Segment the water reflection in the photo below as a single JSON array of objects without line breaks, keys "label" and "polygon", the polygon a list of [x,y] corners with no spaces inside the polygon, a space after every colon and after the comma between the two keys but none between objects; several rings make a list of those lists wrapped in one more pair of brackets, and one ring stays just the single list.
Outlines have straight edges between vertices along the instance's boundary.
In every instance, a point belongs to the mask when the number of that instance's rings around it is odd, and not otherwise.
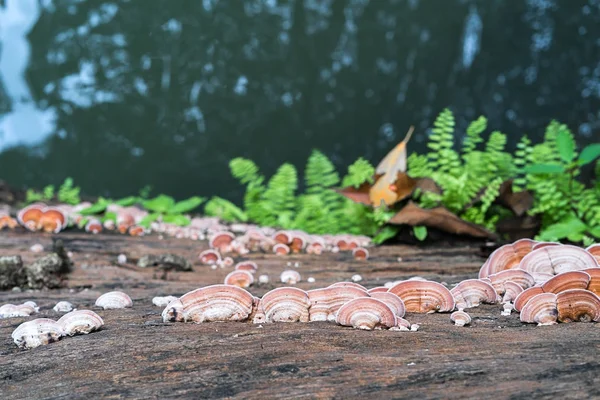
[{"label": "water reflection", "polygon": [[2,57],[0,57],[0,72],[2,79],[4,96],[8,100],[6,106],[4,115],[0,116],[0,151],[15,145],[32,145],[40,143],[54,131],[54,112],[50,110],[41,110],[34,102],[24,74],[30,58],[30,46],[26,36],[28,32],[39,18],[39,7],[36,0],[8,0],[8,4],[0,10],[0,26],[2,26]]},{"label": "water reflection", "polygon": [[36,185],[59,181],[69,174],[89,193],[123,195],[149,183],[157,190],[177,195],[212,194],[240,198],[240,187],[228,176],[227,163],[235,155],[254,158],[268,175],[285,160],[302,166],[312,148],[321,148],[341,169],[361,154],[376,162],[412,123],[419,128],[411,149],[422,148],[433,117],[448,104],[459,115],[459,128],[481,113],[489,116],[491,125],[517,138],[524,133],[539,139],[550,118],[559,118],[579,132],[582,140],[591,140],[600,127],[600,3],[596,0],[578,2],[478,0],[443,2],[408,0],[373,1],[361,0],[212,0],[177,2],[162,0],[145,0],[143,9],[135,0],[9,0],[2,10],[2,54],[0,60],[3,88],[12,108],[2,118],[2,147],[25,143],[0,153],[0,176],[12,183]]}]

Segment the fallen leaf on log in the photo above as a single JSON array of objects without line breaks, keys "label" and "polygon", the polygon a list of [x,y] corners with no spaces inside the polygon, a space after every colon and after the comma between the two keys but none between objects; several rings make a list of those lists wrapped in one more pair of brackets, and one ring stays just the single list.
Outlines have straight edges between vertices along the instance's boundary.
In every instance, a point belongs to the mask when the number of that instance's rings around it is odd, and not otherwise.
[{"label": "fallen leaf on log", "polygon": [[413,226],[425,226],[439,229],[454,234],[494,239],[497,238],[495,234],[478,225],[463,220],[453,213],[444,207],[438,207],[430,209],[425,209],[420,207],[411,201],[387,222],[391,224],[405,224]]},{"label": "fallen leaf on log", "polygon": [[370,206],[372,205],[369,196],[369,192],[371,185],[367,182],[361,184],[358,188],[352,187],[352,186],[340,189],[335,189],[336,192],[355,202]]},{"label": "fallen leaf on log", "polygon": [[383,202],[389,206],[401,201],[409,197],[414,193],[415,189],[419,189],[425,192],[432,192],[438,194],[442,193],[441,189],[431,178],[412,178],[405,173],[399,172],[395,181],[386,188],[382,188],[385,194],[377,196],[373,199],[371,197],[372,193],[371,188],[378,184],[382,180],[382,175],[376,175],[374,179],[376,181],[375,185],[370,185],[367,181],[357,188],[353,187],[348,187],[340,189],[336,189],[336,192],[355,202],[370,206],[374,206],[378,205],[375,201],[379,200],[380,206],[383,195],[389,200]]},{"label": "fallen leaf on log", "polygon": [[511,210],[516,216],[520,217],[524,215],[533,205],[534,200],[533,196],[529,191],[525,190],[517,192],[513,192],[513,180],[506,180],[500,187],[497,202],[501,205]]}]

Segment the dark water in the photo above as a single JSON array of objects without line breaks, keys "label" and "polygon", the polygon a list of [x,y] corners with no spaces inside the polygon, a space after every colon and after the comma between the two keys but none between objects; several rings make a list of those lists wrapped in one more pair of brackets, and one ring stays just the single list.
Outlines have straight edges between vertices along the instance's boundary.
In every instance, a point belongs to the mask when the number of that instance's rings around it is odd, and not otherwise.
[{"label": "dark water", "polygon": [[147,184],[178,197],[216,194],[238,200],[242,188],[230,177],[227,165],[231,157],[242,156],[254,159],[268,175],[286,160],[302,167],[312,148],[319,148],[333,159],[340,172],[360,155],[376,163],[413,123],[418,133],[409,150],[420,150],[436,113],[448,105],[457,115],[460,128],[481,113],[489,117],[491,127],[509,133],[512,147],[524,132],[538,140],[552,117],[569,124],[583,144],[600,138],[600,0],[334,0],[135,0],[0,0],[1,46],[0,73],[0,177],[17,186],[56,183],[71,175],[87,194],[126,195]]}]

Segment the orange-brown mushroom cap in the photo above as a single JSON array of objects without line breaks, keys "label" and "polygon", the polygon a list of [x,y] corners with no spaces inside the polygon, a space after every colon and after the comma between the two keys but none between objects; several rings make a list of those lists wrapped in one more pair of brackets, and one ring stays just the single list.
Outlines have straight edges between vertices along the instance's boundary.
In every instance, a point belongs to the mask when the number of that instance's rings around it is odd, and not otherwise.
[{"label": "orange-brown mushroom cap", "polygon": [[559,246],[551,246],[539,248],[526,255],[521,261],[518,267],[532,273],[558,274],[563,272],[580,270],[599,266],[595,259],[590,253],[583,249],[572,245],[561,245]]},{"label": "orange-brown mushroom cap", "polygon": [[527,302],[534,296],[544,293],[544,291],[541,286],[535,286],[529,288],[518,294],[518,295],[514,300],[514,304],[513,306],[516,311],[520,312]]},{"label": "orange-brown mushroom cap", "polygon": [[529,239],[520,239],[513,243],[502,246],[494,251],[489,257],[480,270],[479,274],[479,278],[484,278],[504,270],[514,268],[518,266],[523,257],[532,251],[532,247],[536,242]]},{"label": "orange-brown mushroom cap", "polygon": [[180,299],[183,306],[183,313],[186,321],[192,321],[198,323],[214,321],[244,321],[248,319],[252,311],[254,301],[254,297],[247,291],[237,286],[223,285],[211,285],[184,294]]},{"label": "orange-brown mushroom cap", "polygon": [[369,258],[369,253],[367,249],[362,247],[357,247],[353,249],[352,253],[353,257],[357,260],[365,260]]},{"label": "orange-brown mushroom cap", "polygon": [[362,297],[350,301],[343,305],[338,311],[336,318],[337,323],[344,326],[351,326],[358,329],[369,330],[380,328],[391,328],[397,326],[397,318],[393,310],[384,302],[375,298],[367,297]]},{"label": "orange-brown mushroom cap", "polygon": [[560,292],[556,296],[558,314],[558,320],[561,322],[596,322],[600,320],[600,297],[590,291],[581,289],[571,289]]},{"label": "orange-brown mushroom cap", "polygon": [[583,271],[569,271],[557,275],[545,282],[542,286],[543,291],[546,292],[558,294],[560,292],[571,289],[587,289],[589,283],[591,278],[589,274]]},{"label": "orange-brown mushroom cap", "polygon": [[444,286],[439,283],[431,281],[426,281],[411,280],[401,282],[390,288],[389,292],[394,293],[402,299],[405,305],[407,312],[425,313],[436,312],[445,312],[452,311],[455,306],[455,301],[450,291]]},{"label": "orange-brown mushroom cap", "polygon": [[528,302],[522,307],[520,315],[520,321],[528,323],[536,323],[539,325],[549,325],[556,324],[558,315],[557,304],[557,295],[550,293],[541,293],[530,298]]},{"label": "orange-brown mushroom cap", "polygon": [[369,297],[369,295],[364,289],[350,286],[340,286],[332,287],[315,289],[307,291],[308,296],[311,304],[309,311],[309,321],[334,321],[337,312],[341,306],[353,299],[361,297]]},{"label": "orange-brown mushroom cap", "polygon": [[496,291],[492,285],[486,281],[479,279],[468,279],[463,281],[462,281],[453,288],[450,291],[455,300],[456,306],[459,309],[464,309],[476,307],[481,303],[495,304],[497,300],[497,295]]},{"label": "orange-brown mushroom cap", "polygon": [[254,283],[254,279],[253,275],[249,271],[243,270],[234,270],[225,277],[224,284],[236,286],[242,288],[246,288]]},{"label": "orange-brown mushroom cap", "polygon": [[255,323],[266,322],[309,322],[309,316],[310,301],[306,291],[292,287],[280,287],[272,290],[264,295],[261,299],[259,306],[259,310],[254,320]]}]

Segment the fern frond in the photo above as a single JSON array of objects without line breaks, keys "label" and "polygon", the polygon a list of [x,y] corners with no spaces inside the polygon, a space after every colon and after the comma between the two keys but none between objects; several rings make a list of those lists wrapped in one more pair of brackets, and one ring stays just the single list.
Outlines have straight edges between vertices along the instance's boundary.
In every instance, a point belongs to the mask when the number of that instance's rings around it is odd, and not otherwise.
[{"label": "fern frond", "polygon": [[219,217],[221,219],[228,222],[236,222],[240,221],[245,222],[249,219],[245,212],[228,200],[216,196],[212,198],[205,204],[204,213],[209,216]]},{"label": "fern frond", "polygon": [[244,158],[239,157],[231,160],[229,164],[232,175],[237,179],[244,185],[251,184],[261,184],[264,179],[259,173],[259,169],[257,165],[252,161]]},{"label": "fern frond", "polygon": [[525,134],[521,139],[517,145],[514,158],[514,162],[516,169],[517,176],[513,181],[513,191],[516,192],[523,190],[527,182],[524,170],[526,166],[532,162],[532,153],[533,149],[531,145],[531,141]]},{"label": "fern frond", "polygon": [[340,181],[339,175],[337,173],[333,164],[324,154],[317,150],[313,150],[308,160],[305,170],[304,177],[307,189],[306,188],[307,193],[314,193],[321,192],[325,188],[329,188],[337,185]]},{"label": "fern frond", "polygon": [[343,187],[348,187],[352,186],[358,188],[362,184],[366,182],[373,183],[374,181],[375,168],[371,164],[370,162],[366,160],[361,157],[348,167],[348,171],[347,175],[343,177],[342,184]]},{"label": "fern frond", "polygon": [[487,128],[487,120],[484,116],[480,116],[477,120],[472,121],[467,128],[466,133],[466,137],[463,144],[463,154],[468,154],[475,150],[479,143],[483,142],[481,135]]},{"label": "fern frond", "polygon": [[442,172],[447,172],[453,174],[459,173],[460,161],[458,154],[453,150],[454,140],[454,130],[455,122],[453,114],[449,109],[444,109],[438,116],[435,121],[432,133],[429,137],[428,147],[432,150],[428,155],[433,169]]},{"label": "fern frond", "polygon": [[72,205],[76,205],[80,203],[80,187],[74,187],[73,180],[72,178],[66,178],[63,184],[59,188],[57,196],[59,202],[68,204]]},{"label": "fern frond", "polygon": [[264,204],[265,218],[264,225],[271,226],[280,226],[284,228],[289,228],[292,224],[295,205],[295,193],[298,183],[296,170],[294,166],[288,163],[284,163],[279,168],[269,181],[266,189],[262,197]]}]

